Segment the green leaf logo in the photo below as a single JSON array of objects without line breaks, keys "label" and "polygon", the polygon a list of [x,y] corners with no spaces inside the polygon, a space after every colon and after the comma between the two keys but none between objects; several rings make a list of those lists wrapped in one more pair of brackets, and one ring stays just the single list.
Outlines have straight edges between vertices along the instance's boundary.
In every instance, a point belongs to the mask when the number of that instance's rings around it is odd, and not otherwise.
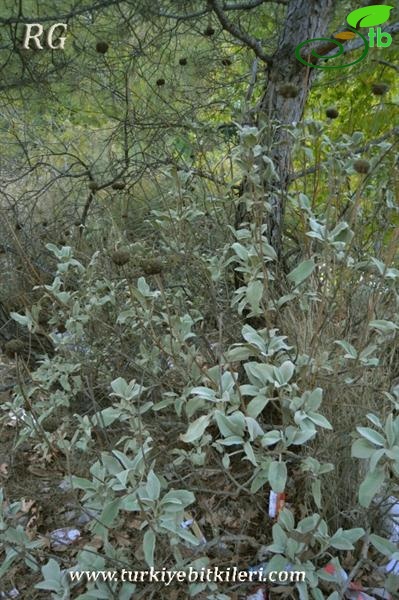
[{"label": "green leaf logo", "polygon": [[351,12],[347,17],[347,21],[349,25],[355,28],[360,27],[371,27],[380,25],[386,22],[390,16],[390,11],[394,8],[391,6],[378,5],[374,6],[371,6],[360,8]]}]

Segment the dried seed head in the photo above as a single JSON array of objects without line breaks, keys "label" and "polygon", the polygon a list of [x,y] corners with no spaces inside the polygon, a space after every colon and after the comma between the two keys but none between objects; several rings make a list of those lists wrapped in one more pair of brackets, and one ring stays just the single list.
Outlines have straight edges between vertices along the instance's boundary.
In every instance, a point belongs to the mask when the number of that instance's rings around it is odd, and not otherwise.
[{"label": "dried seed head", "polygon": [[98,184],[94,181],[90,181],[88,185],[89,189],[92,191],[96,191],[98,188]]},{"label": "dried seed head", "polygon": [[354,169],[357,173],[362,174],[367,174],[370,170],[370,164],[367,160],[361,159],[357,159],[353,164]]},{"label": "dried seed head", "polygon": [[16,355],[20,355],[24,352],[25,345],[21,340],[17,339],[11,339],[6,343],[4,347],[5,353],[8,356],[12,358]]},{"label": "dried seed head", "polygon": [[148,258],[146,259],[142,259],[140,264],[143,270],[146,275],[155,275],[159,274],[164,270],[164,266],[161,260],[157,258]]},{"label": "dried seed head", "polygon": [[105,54],[108,50],[109,48],[109,44],[105,41],[98,41],[96,45],[96,51],[101,54]]},{"label": "dried seed head", "polygon": [[331,119],[335,119],[338,118],[339,114],[339,112],[335,107],[331,107],[326,110],[326,116]]},{"label": "dried seed head", "polygon": [[389,86],[384,83],[378,82],[373,84],[372,85],[372,93],[377,96],[382,96],[386,94],[389,90]]},{"label": "dried seed head", "polygon": [[179,63],[182,67],[183,66],[187,65],[187,58],[183,57],[181,59],[180,57]]},{"label": "dried seed head", "polygon": [[111,258],[112,262],[118,266],[124,266],[129,261],[130,257],[130,255],[128,251],[124,250],[116,250],[111,254]]},{"label": "dried seed head", "polygon": [[164,86],[165,84],[165,80],[164,78],[160,78],[156,81],[156,85],[159,87]]},{"label": "dried seed head", "polygon": [[210,37],[214,35],[215,34],[215,30],[212,26],[208,25],[206,29],[204,30],[203,34],[206,36]]},{"label": "dried seed head", "polygon": [[125,182],[121,181],[115,181],[112,185],[112,189],[117,190],[123,190],[126,186]]},{"label": "dried seed head", "polygon": [[297,86],[291,83],[286,83],[279,87],[279,94],[285,98],[294,98],[298,96],[299,90]]}]

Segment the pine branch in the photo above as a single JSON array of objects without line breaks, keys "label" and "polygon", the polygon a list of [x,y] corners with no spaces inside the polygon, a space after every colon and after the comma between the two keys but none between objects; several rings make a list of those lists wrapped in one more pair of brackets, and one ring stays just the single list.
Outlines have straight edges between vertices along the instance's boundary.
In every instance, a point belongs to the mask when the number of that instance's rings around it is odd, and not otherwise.
[{"label": "pine branch", "polygon": [[[263,4],[268,3],[287,5],[288,0],[248,0],[241,2],[224,2],[222,5],[222,10],[227,11],[242,10],[240,11],[250,10]],[[156,11],[151,7],[152,14],[161,17],[177,20],[188,20],[200,17],[208,14],[211,10],[208,5],[206,8],[185,14],[177,14],[164,11]]]},{"label": "pine branch", "polygon": [[268,65],[272,65],[272,57],[265,53],[259,40],[258,40],[242,30],[228,19],[225,13],[219,4],[218,0],[208,0],[208,5],[215,14],[224,30],[230,33],[235,38],[243,42],[247,46],[252,49],[257,57]]},{"label": "pine branch", "polygon": [[[356,38],[348,43],[347,45],[344,45],[344,50],[343,54],[356,50],[364,45],[363,40],[359,38]],[[399,33],[399,22],[390,25],[385,28],[384,32],[391,34]],[[329,48],[328,53],[319,52],[316,48],[316,51],[320,54],[322,54],[327,57],[325,58],[333,56],[334,53],[332,52],[333,48]],[[336,50],[336,46],[335,47]]]},{"label": "pine branch", "polygon": [[21,14],[15,17],[5,18],[0,18],[0,25],[10,25],[22,23],[36,23],[55,22],[59,21],[66,22],[72,18],[86,13],[101,10],[113,6],[121,4],[121,0],[100,0],[100,1],[90,5],[86,5],[74,9],[67,13],[61,14],[54,14],[50,16],[42,17],[28,17]]}]

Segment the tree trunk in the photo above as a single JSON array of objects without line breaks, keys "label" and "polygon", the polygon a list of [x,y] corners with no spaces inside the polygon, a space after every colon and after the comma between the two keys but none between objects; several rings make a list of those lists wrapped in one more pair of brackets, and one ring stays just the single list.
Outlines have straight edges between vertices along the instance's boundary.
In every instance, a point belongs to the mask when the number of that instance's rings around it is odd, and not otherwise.
[{"label": "tree trunk", "polygon": [[[263,145],[271,148],[271,154],[278,180],[263,182],[266,197],[271,207],[266,219],[268,226],[268,238],[280,259],[282,251],[282,234],[285,204],[291,168],[292,140],[284,125],[291,125],[301,120],[306,102],[317,70],[305,66],[295,58],[295,49],[303,40],[325,37],[336,0],[289,0],[285,20],[271,65],[267,70],[264,96],[259,105],[257,115],[259,125],[267,124]],[[296,87],[296,96],[289,98],[283,96],[285,83]]]}]

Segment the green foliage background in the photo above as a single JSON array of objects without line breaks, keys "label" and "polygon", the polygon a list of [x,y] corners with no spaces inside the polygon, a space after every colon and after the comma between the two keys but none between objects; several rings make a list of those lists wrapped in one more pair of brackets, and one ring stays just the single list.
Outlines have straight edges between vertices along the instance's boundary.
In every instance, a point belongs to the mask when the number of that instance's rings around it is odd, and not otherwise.
[{"label": "green foliage background", "polygon": [[[0,9],[1,113],[1,334],[12,377],[12,392],[1,399],[1,452],[9,457],[0,513],[1,574],[6,591],[15,586],[30,598],[147,598],[166,593],[157,583],[138,591],[133,584],[71,583],[67,573],[74,570],[162,567],[175,568],[267,564],[269,569],[284,569],[288,563],[307,572],[307,580],[284,589],[285,598],[347,598],[348,585],[322,570],[329,561],[348,570],[368,588],[381,587],[397,595],[398,577],[383,570],[389,560],[398,561],[397,542],[383,513],[399,493],[398,291],[397,37],[390,48],[375,49],[356,67],[317,74],[301,122],[282,124],[278,114],[267,119],[260,111],[268,67],[255,61],[251,49],[224,30],[203,2],[60,2],[4,1]],[[275,178],[275,142],[282,128],[292,144],[292,168],[284,195],[283,254],[279,261],[269,239],[264,217],[272,209],[262,180]],[[285,19],[285,3],[262,3],[250,10],[226,10],[233,23],[261,41],[265,52],[274,54]],[[69,22],[65,52],[21,50],[24,21]],[[212,584],[174,587],[175,596],[217,599],[247,597],[248,585],[238,591]],[[80,541],[61,552],[53,546],[52,531],[79,523]],[[266,517],[269,492],[286,493],[287,504],[276,522]],[[27,493],[45,514],[32,529],[23,516]],[[330,31],[339,30],[354,5],[346,1],[337,5]],[[32,460],[51,473],[44,491],[39,477],[29,475]],[[25,484],[18,484],[15,464],[25,463]],[[387,84],[386,93],[376,96],[374,85]],[[192,517],[195,525],[185,530],[180,523]],[[73,516],[60,509],[67,497]],[[107,42],[107,53],[98,52],[98,42]],[[244,218],[236,219],[241,204],[246,205]]]}]

